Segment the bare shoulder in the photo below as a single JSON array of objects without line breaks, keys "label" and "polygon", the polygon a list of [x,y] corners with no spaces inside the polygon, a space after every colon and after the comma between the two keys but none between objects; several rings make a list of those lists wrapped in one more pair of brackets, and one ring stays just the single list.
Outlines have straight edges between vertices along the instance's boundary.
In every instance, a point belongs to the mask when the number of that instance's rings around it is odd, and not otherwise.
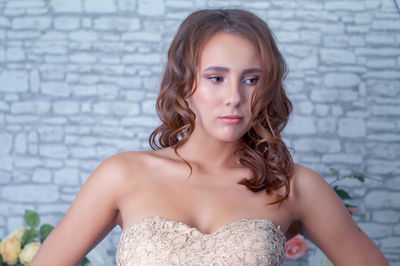
[{"label": "bare shoulder", "polygon": [[293,174],[290,181],[291,191],[292,198],[297,202],[306,198],[309,193],[317,193],[322,189],[328,189],[331,187],[324,178],[320,174],[313,170],[305,166],[298,163],[294,163],[294,169]]},{"label": "bare shoulder", "polygon": [[41,265],[77,265],[87,253],[109,233],[114,228],[117,223],[118,211],[118,202],[121,197],[126,191],[127,183],[134,179],[130,173],[132,168],[136,165],[140,165],[140,153],[133,153],[129,152],[112,155],[101,162],[91,174],[81,188],[65,215],[45,240],[32,262],[32,266]]},{"label": "bare shoulder", "polygon": [[319,247],[328,257],[334,265],[388,265],[383,255],[374,243],[357,225],[339,197],[326,180],[319,174],[315,171],[306,167],[296,163],[294,169],[294,173],[290,182],[292,183],[290,200],[292,209],[301,225],[301,231]]}]

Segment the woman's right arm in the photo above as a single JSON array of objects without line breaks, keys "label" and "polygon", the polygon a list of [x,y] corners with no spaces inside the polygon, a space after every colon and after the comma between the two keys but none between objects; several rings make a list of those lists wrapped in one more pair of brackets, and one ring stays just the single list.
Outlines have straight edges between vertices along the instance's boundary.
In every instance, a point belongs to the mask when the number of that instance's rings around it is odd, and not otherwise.
[{"label": "woman's right arm", "polygon": [[65,215],[45,240],[29,266],[49,266],[78,265],[83,258],[114,228],[117,223],[117,213],[118,215],[117,201],[124,190],[126,183],[127,173],[126,164],[123,153],[120,153],[109,157],[100,164],[94,171],[82,187],[69,208]]}]

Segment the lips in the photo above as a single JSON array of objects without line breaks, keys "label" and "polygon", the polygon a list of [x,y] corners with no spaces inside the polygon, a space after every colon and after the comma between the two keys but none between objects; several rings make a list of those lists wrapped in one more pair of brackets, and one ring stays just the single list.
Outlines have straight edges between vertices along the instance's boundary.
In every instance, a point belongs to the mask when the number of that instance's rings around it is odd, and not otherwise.
[{"label": "lips", "polygon": [[226,124],[236,124],[240,122],[243,118],[242,116],[238,115],[228,115],[226,116],[222,116],[218,118],[220,119]]},{"label": "lips", "polygon": [[243,117],[239,115],[230,115],[226,116],[222,116],[218,118],[227,119],[242,119]]}]

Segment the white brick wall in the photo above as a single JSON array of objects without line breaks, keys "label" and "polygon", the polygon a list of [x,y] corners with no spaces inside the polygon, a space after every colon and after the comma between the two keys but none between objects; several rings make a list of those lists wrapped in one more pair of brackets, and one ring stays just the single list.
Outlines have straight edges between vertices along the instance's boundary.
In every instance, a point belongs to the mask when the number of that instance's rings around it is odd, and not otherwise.
[{"label": "white brick wall", "polygon": [[[56,224],[63,216],[81,186],[97,165],[106,157],[121,151],[149,149],[146,138],[159,122],[154,105],[169,44],[180,23],[190,12],[200,8],[243,7],[257,14],[269,24],[289,65],[290,73],[287,82],[287,91],[294,104],[294,112],[285,131],[285,141],[296,150],[295,160],[317,171],[326,178],[330,178],[329,167],[337,168],[344,174],[354,171],[361,171],[370,176],[381,177],[384,182],[346,183],[360,209],[356,221],[379,246],[393,265],[400,265],[400,23],[400,14],[392,0],[311,1],[307,0],[260,1],[166,0],[0,0],[0,238],[23,224],[23,212],[25,208],[37,210],[45,222]],[[121,231],[116,227],[103,241],[107,245],[110,256],[114,256]],[[303,258],[295,264],[287,261],[287,265],[308,265],[307,258]]]}]

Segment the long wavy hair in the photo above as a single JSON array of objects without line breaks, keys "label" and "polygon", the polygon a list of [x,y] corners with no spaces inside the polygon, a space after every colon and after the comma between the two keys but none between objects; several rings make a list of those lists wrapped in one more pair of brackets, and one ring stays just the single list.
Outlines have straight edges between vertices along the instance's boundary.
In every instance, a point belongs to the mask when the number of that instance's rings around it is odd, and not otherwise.
[{"label": "long wavy hair", "polygon": [[[283,57],[278,49],[271,31],[264,21],[251,12],[239,9],[206,9],[193,12],[181,23],[168,51],[168,57],[161,83],[160,90],[156,103],[157,113],[163,123],[153,131],[149,138],[150,147],[154,150],[172,146],[176,154],[189,166],[192,174],[192,168],[188,162],[178,154],[177,148],[186,142],[195,128],[195,114],[186,103],[186,99],[191,96],[196,89],[197,83],[196,73],[202,48],[205,44],[215,33],[222,32],[236,34],[246,37],[257,47],[261,58],[262,72],[251,99],[251,108],[252,118],[248,131],[239,139],[233,156],[238,156],[240,164],[250,169],[252,176],[241,180],[237,183],[245,186],[253,192],[257,192],[265,189],[267,194],[273,194],[276,200],[270,204],[282,203],[288,197],[290,190],[290,179],[293,173],[293,159],[281,137],[281,132],[287,124],[292,108],[292,104],[285,92],[283,82],[287,74],[287,66]],[[283,196],[276,191],[283,186],[287,187]]]}]

